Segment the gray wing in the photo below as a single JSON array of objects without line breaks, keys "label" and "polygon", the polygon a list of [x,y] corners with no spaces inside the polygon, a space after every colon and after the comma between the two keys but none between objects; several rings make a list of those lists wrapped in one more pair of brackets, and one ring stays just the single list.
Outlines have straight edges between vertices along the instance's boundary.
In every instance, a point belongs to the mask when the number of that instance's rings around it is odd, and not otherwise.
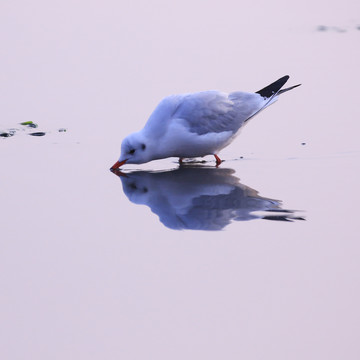
[{"label": "gray wing", "polygon": [[266,104],[265,99],[258,94],[253,93],[237,92],[227,94],[216,91],[207,91],[192,94],[184,95],[171,116],[172,120],[179,119],[186,122],[190,131],[201,135],[210,132],[221,133],[219,132],[230,131],[236,133],[243,124],[248,119],[261,110]]}]

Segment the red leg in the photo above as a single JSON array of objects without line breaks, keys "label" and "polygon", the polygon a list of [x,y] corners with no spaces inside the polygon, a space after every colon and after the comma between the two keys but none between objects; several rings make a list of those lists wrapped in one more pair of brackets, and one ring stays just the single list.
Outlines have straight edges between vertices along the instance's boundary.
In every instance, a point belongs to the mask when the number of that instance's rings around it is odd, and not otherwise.
[{"label": "red leg", "polygon": [[179,163],[181,166],[183,162],[183,158],[179,158]]},{"label": "red leg", "polygon": [[219,166],[222,162],[222,160],[217,156],[219,155],[214,154],[214,156],[216,160],[216,165]]}]

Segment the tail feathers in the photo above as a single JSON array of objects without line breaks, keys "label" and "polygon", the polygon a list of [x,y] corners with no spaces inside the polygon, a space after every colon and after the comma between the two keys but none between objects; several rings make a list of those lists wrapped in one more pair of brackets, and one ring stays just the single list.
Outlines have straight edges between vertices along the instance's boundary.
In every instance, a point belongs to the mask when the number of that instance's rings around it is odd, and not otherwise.
[{"label": "tail feathers", "polygon": [[282,94],[283,93],[293,89],[301,85],[302,84],[296,84],[298,85],[291,86],[291,87],[279,90],[278,95]]},{"label": "tail feathers", "polygon": [[281,89],[288,80],[290,76],[286,75],[271,84],[260,90],[255,93],[257,93],[266,98],[270,98],[275,95],[277,94],[278,95],[294,88],[301,85],[301,84],[296,85],[282,90]]},{"label": "tail feathers", "polygon": [[248,118],[244,121],[244,123],[248,121],[257,114],[265,108],[272,104],[273,103],[278,99],[278,95],[285,92],[297,87],[301,85],[302,84],[295,85],[291,87],[281,90],[281,87],[288,81],[289,77],[290,76],[286,75],[264,88],[256,92],[256,93],[260,94],[264,99],[265,97],[266,102],[263,106]]}]

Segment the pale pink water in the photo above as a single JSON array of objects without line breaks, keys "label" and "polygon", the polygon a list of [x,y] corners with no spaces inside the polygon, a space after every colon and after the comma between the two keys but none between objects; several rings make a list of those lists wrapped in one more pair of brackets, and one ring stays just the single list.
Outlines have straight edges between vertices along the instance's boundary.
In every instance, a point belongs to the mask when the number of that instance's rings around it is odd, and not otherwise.
[{"label": "pale pink water", "polygon": [[[38,138],[21,133],[11,138],[0,139],[1,176],[0,327],[0,359],[304,359],[359,359],[360,303],[359,228],[357,218],[359,191],[359,108],[358,104],[360,20],[358,2],[296,4],[278,0],[272,3],[259,1],[252,4],[235,2],[184,1],[180,4],[162,1],[148,2],[14,1],[1,4],[0,16],[1,64],[0,130],[19,127],[18,123],[29,120],[37,122],[48,135]],[[211,89],[256,91],[284,74],[291,75],[289,85],[303,83],[301,87],[283,96],[279,102],[254,119],[232,145],[223,151],[224,167],[234,170],[241,183],[258,191],[261,196],[282,200],[285,209],[305,210],[306,220],[289,223],[260,220],[234,222],[219,232],[168,230],[147,207],[135,205],[124,195],[120,180],[107,170],[118,158],[121,139],[130,132],[140,129],[157,103],[167,94]],[[153,170],[177,168],[173,160],[163,160],[135,168]],[[327,31],[317,31],[319,25],[330,27]],[[61,127],[68,129],[66,133],[56,132]],[[243,161],[231,161],[240,156],[245,156]]]}]

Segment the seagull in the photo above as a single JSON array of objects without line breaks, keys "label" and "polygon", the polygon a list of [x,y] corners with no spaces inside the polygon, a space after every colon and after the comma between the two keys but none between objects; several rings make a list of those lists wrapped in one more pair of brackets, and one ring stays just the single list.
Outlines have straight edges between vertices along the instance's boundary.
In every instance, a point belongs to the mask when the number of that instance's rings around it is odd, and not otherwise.
[{"label": "seagull", "polygon": [[222,161],[217,154],[232,142],[240,132],[240,130],[251,118],[276,101],[281,94],[302,85],[300,84],[281,89],[290,77],[286,75],[255,93],[241,92],[239,91],[228,93],[213,90],[186,94],[172,95],[165,97],[153,111],[143,129],[127,136],[122,142],[120,159],[109,169],[114,170],[125,164],[142,164],[153,160],[171,157],[178,157],[180,164],[184,158],[192,158],[213,155],[216,160],[216,166],[220,165]]}]

